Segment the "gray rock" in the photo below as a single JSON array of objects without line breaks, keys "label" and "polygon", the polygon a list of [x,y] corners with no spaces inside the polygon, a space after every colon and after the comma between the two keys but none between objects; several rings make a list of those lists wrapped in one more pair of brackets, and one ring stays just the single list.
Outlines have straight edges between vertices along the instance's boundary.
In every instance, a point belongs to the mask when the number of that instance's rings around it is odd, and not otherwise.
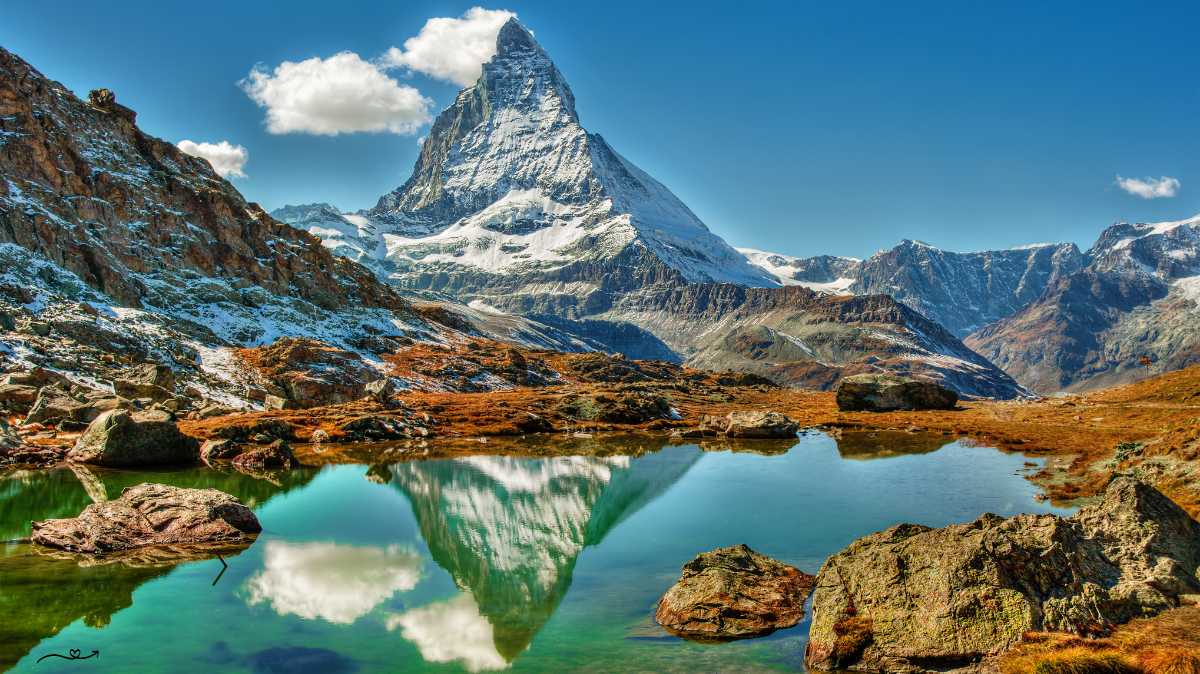
[{"label": "gray rock", "polygon": [[804,605],[813,587],[814,577],[754,551],[743,544],[702,553],[683,567],[680,580],[665,593],[656,607],[655,620],[671,633],[686,638],[704,641],[736,639],[760,636],[797,624],[804,617]]},{"label": "gray rock", "polygon": [[364,388],[366,397],[381,404],[387,404],[395,393],[395,386],[391,379],[385,378],[367,383]]},{"label": "gray rock", "polygon": [[731,413],[727,416],[724,431],[727,436],[733,438],[795,438],[800,425],[781,413],[770,411],[737,411]]},{"label": "gray rock", "polygon": [[89,505],[78,517],[34,522],[32,528],[32,541],[37,544],[78,553],[98,554],[124,551],[149,546],[225,545],[248,544],[262,528],[254,513],[232,496],[214,489],[187,489],[148,483],[126,488],[119,499]]},{"label": "gray rock", "polygon": [[810,670],[852,670],[874,672],[916,672],[935,667],[940,671],[969,667],[1016,644],[1027,631],[1066,631],[1084,635],[1104,634],[1115,625],[1180,605],[1181,596],[1200,592],[1200,525],[1155,488],[1127,476],[1112,480],[1101,500],[1067,519],[1052,515],[1020,515],[1006,519],[988,513],[973,522],[936,529],[905,523],[865,537],[828,559],[818,574],[806,662]]},{"label": "gray rock", "polygon": [[113,410],[100,415],[79,438],[68,456],[71,461],[109,466],[185,465],[195,463],[199,457],[197,441],[181,433],[167,412],[149,411],[132,414],[124,410]]},{"label": "gray rock", "polygon": [[0,384],[0,408],[13,413],[23,414],[28,412],[37,398],[38,389],[33,386],[18,384]]},{"label": "gray rock", "polygon": [[126,376],[118,379],[113,382],[115,392],[122,397],[131,398],[149,398],[155,401],[162,401],[174,397],[174,390],[176,383],[173,371],[168,367],[152,363],[146,363],[131,369]]},{"label": "gray rock", "polygon": [[42,386],[25,419],[25,424],[36,423],[61,425],[66,422],[87,423],[93,418],[88,410],[89,405],[74,398],[65,390],[57,385]]},{"label": "gray rock", "polygon": [[840,411],[870,411],[879,412],[901,410],[954,409],[958,399],[957,393],[933,382],[885,374],[862,374],[843,378],[837,388],[836,401]]}]

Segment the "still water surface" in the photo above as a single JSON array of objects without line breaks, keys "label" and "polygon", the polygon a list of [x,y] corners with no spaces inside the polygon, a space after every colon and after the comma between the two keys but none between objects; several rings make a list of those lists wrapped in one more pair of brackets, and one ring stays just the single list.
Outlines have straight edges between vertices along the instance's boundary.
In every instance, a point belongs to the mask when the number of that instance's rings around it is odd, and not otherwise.
[{"label": "still water surface", "polygon": [[[814,574],[826,557],[863,535],[906,521],[935,526],[972,519],[982,513],[1055,512],[1022,476],[1026,457],[939,440],[904,444],[884,438],[836,441],[827,435],[809,434],[789,448],[770,445],[772,453],[705,451],[694,445],[658,447],[610,446],[605,451],[640,449],[639,454],[542,458],[478,457],[305,469],[266,479],[203,469],[159,473],[54,471],[0,477],[0,541],[28,535],[29,520],[75,515],[96,496],[117,497],[123,487],[145,481],[223,489],[255,508],[266,532],[223,571],[218,559],[137,568],[119,564],[88,566],[39,554],[27,544],[0,544],[0,669],[35,672],[227,672],[748,671],[801,671],[808,622],[762,639],[714,645],[694,644],[665,636],[650,619],[655,601],[697,552],[739,542]],[[73,649],[101,655],[87,663],[37,658]]]}]

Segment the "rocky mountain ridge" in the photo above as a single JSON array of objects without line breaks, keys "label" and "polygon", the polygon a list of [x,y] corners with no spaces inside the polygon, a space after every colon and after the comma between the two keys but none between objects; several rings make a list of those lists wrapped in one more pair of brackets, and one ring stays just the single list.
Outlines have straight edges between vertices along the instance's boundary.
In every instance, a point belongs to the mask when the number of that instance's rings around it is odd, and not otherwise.
[{"label": "rocky mountain ridge", "polygon": [[1200,216],[1184,220],[1158,223],[1116,223],[1105,230],[1085,255],[1086,265],[1050,284],[1042,295],[1014,315],[980,329],[965,339],[968,344],[1036,391],[1048,393],[1063,390],[1087,390],[1126,382],[1200,363]]}]

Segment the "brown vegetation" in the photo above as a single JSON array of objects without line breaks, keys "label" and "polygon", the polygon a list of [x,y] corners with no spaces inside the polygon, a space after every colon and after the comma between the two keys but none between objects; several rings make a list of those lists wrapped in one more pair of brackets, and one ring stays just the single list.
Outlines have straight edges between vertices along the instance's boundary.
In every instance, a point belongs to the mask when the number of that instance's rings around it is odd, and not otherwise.
[{"label": "brown vegetation", "polygon": [[1111,636],[1099,639],[1086,639],[1072,635],[1053,633],[1032,633],[1025,636],[1024,642],[1000,658],[999,669],[1005,674],[1200,674],[1200,607],[1189,606],[1168,611],[1153,618],[1133,621],[1116,629]]}]

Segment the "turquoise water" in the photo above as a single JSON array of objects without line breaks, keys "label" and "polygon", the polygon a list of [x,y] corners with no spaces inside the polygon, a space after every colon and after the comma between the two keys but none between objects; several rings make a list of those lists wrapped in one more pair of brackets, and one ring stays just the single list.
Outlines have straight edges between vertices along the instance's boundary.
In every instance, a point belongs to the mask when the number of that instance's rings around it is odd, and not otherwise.
[{"label": "turquoise water", "polygon": [[[563,671],[801,671],[808,622],[765,638],[724,644],[695,644],[668,637],[650,619],[654,603],[696,552],[739,542],[815,574],[823,560],[858,537],[905,520],[935,526],[972,519],[981,513],[1056,512],[1021,475],[1027,458],[990,449],[937,441],[912,453],[886,440],[841,441],[813,433],[780,454],[702,450],[694,445],[667,447],[644,454],[545,458],[470,457],[373,466],[345,465],[288,473],[268,480],[200,469],[163,473],[53,471],[0,477],[0,540],[28,535],[28,520],[76,514],[99,489],[112,498],[125,486],[144,481],[221,488],[252,504],[266,530],[255,544],[223,565],[214,559],[165,566],[79,565],[75,560],[50,558],[25,544],[0,544],[0,668],[34,672],[224,671],[228,672]],[[100,657],[78,662],[37,658],[73,649]]]}]

